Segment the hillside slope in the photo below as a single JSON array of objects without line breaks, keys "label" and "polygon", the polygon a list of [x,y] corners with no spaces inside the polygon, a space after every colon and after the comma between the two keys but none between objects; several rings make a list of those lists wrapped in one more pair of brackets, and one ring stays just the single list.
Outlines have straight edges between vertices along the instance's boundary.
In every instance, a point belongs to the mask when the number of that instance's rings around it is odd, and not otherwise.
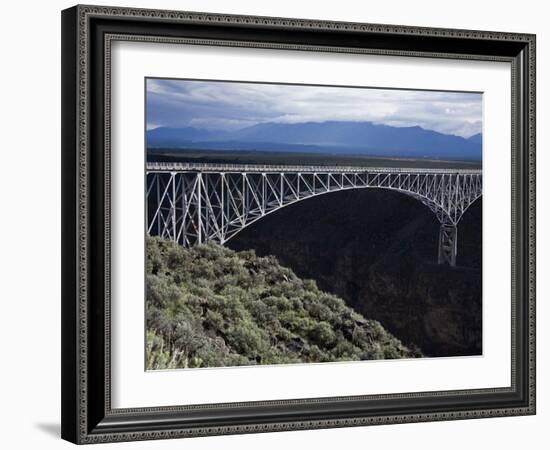
[{"label": "hillside slope", "polygon": [[316,362],[416,357],[421,356],[420,351],[407,348],[376,321],[366,319],[345,305],[343,299],[319,290],[314,281],[300,279],[290,269],[280,266],[275,257],[257,257],[253,251],[238,252],[213,244],[186,249],[157,238],[147,240],[147,368],[152,369]]}]

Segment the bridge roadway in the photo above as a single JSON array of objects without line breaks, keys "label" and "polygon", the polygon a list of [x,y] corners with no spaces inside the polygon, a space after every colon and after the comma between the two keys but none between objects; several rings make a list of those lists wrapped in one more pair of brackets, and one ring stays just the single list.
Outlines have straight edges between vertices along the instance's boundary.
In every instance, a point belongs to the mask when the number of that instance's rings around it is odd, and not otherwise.
[{"label": "bridge roadway", "polygon": [[147,190],[147,233],[172,240],[184,246],[191,246],[213,241],[223,244],[249,225],[274,211],[293,203],[315,196],[346,189],[373,188],[393,190],[414,198],[428,207],[436,216],[440,223],[438,262],[455,266],[457,249],[457,226],[465,210],[482,195],[482,171],[478,169],[408,168],[346,166],[324,166],[192,163],[150,163],[146,164]]},{"label": "bridge roadway", "polygon": [[277,173],[281,172],[292,173],[313,173],[317,172],[324,173],[379,173],[424,174],[437,174],[482,175],[482,169],[444,168],[406,168],[353,166],[297,165],[225,164],[213,163],[147,162],[146,167],[146,172],[195,172],[193,171],[208,173],[231,172],[245,173],[256,172],[262,172]]}]

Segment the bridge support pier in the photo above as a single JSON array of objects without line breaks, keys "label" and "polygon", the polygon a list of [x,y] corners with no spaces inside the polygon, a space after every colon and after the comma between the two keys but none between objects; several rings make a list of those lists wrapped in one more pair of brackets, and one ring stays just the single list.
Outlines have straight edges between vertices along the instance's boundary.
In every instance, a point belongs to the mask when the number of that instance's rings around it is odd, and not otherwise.
[{"label": "bridge support pier", "polygon": [[457,229],[456,225],[448,224],[441,224],[440,229],[439,238],[438,261],[439,264],[447,264],[452,267],[456,267],[457,241]]}]

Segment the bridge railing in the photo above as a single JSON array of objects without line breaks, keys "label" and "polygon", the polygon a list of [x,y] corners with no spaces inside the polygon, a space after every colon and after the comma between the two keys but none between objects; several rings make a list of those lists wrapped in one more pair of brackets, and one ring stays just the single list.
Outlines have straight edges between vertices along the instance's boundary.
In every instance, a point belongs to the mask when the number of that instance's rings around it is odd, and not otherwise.
[{"label": "bridge railing", "polygon": [[378,167],[352,166],[294,165],[243,164],[200,163],[162,162],[146,162],[146,169],[148,172],[179,171],[216,172],[313,172],[327,173],[325,172],[338,173],[385,173],[450,174],[482,174],[482,169],[461,169],[439,168],[400,168]]}]

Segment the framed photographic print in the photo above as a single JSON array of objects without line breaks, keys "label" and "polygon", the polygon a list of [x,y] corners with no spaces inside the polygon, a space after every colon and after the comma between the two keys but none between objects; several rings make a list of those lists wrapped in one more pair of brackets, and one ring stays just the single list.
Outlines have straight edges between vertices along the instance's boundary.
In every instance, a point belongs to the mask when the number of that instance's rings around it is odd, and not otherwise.
[{"label": "framed photographic print", "polygon": [[535,414],[535,35],[89,6],[76,6],[62,12],[62,226],[62,437],[76,443],[87,443]]}]

